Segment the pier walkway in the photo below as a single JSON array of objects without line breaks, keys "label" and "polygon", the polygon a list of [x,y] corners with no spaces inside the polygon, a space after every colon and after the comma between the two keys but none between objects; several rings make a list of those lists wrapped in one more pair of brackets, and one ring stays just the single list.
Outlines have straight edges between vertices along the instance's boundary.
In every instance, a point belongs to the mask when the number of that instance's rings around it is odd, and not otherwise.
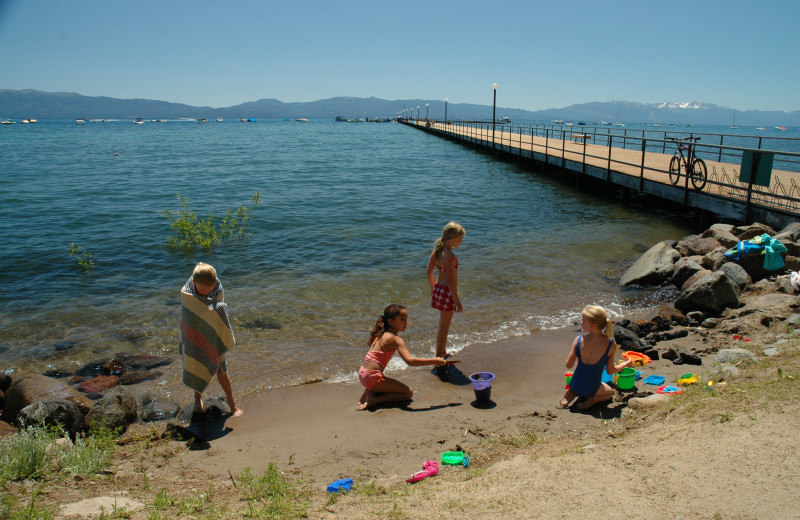
[{"label": "pier walkway", "polygon": [[[669,164],[677,146],[668,138],[688,136],[689,132],[671,131],[619,131],[598,127],[546,125],[516,125],[485,122],[400,121],[417,129],[492,153],[503,159],[530,162],[543,173],[554,169],[575,173],[578,185],[582,176],[589,176],[637,192],[644,193],[692,208],[714,213],[743,222],[757,221],[779,227],[800,219],[800,153],[786,150],[800,150],[800,139],[786,139],[767,143],[783,150],[762,148],[764,138],[713,134],[694,134],[702,137],[695,150],[707,165],[708,180],[703,190],[696,190],[683,174],[676,185],[670,184]],[[771,157],[774,161],[768,187],[739,180],[744,154],[759,154]],[[725,145],[726,137],[728,142],[745,146]]]}]

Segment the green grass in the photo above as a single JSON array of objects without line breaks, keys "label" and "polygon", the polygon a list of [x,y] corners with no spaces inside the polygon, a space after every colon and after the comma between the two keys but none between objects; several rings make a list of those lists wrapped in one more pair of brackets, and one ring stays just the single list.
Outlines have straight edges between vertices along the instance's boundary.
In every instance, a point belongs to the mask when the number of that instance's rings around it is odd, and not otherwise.
[{"label": "green grass", "polygon": [[116,449],[115,434],[107,429],[96,430],[94,434],[85,438],[77,438],[75,442],[70,441],[62,429],[39,426],[29,426],[22,429],[16,434],[0,439],[0,482],[4,485],[8,482],[30,479],[45,481],[51,480],[63,472],[72,475],[91,476],[111,466]]},{"label": "green grass", "polygon": [[298,481],[292,481],[282,476],[274,463],[270,463],[262,476],[258,477],[252,474],[248,467],[238,478],[244,487],[243,493],[247,506],[244,516],[248,518],[286,519],[305,518],[310,505],[310,491]]}]

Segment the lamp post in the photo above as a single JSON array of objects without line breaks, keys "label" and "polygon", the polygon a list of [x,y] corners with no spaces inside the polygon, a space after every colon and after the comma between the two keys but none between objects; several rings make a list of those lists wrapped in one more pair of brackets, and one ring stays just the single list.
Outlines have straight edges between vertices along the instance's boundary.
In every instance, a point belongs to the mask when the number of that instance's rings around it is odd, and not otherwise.
[{"label": "lamp post", "polygon": [[418,104],[417,109],[417,119],[416,119],[418,122],[419,118],[419,113],[420,107]]},{"label": "lamp post", "polygon": [[447,125],[447,112],[448,98],[445,98],[445,125]]},{"label": "lamp post", "polygon": [[496,93],[498,85],[497,83],[493,83],[492,87],[493,89],[493,107],[492,130],[492,135],[493,147],[495,147],[495,123],[496,101]]},{"label": "lamp post", "polygon": [[429,103],[426,103],[426,120],[428,119],[429,113]]}]

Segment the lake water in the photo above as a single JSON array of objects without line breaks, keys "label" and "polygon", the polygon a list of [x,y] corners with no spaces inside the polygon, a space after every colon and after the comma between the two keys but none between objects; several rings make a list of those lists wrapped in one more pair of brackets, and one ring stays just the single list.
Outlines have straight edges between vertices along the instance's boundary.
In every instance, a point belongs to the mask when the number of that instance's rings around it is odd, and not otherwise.
[{"label": "lake water", "polygon": [[[696,232],[687,216],[622,205],[608,197],[579,191],[555,179],[525,171],[445,140],[396,124],[352,124],[313,119],[308,123],[274,120],[255,123],[174,121],[133,125],[129,120],[76,126],[72,120],[0,127],[0,232],[3,237],[0,295],[0,369],[13,373],[84,364],[120,351],[173,356],[177,360],[157,383],[168,393],[181,388],[178,352],[179,292],[197,260],[214,264],[224,286],[238,345],[229,357],[235,389],[240,393],[316,380],[352,380],[365,352],[368,331],[387,303],[407,305],[411,324],[405,335],[411,353],[427,357],[433,351],[438,315],[430,306],[425,270],[432,245],[447,220],[459,221],[468,231],[460,249],[459,289],[465,310],[453,318],[449,351],[573,323],[584,304],[599,303],[622,315],[652,303],[648,293],[617,288],[618,266],[637,257],[656,242]],[[169,223],[160,211],[180,208],[176,193],[189,198],[189,205],[201,218],[247,203],[256,190],[262,193],[262,204],[254,211],[247,241],[223,243],[213,250],[188,253],[168,248]],[[95,267],[86,274],[67,250],[71,242],[91,254]],[[404,366],[394,359],[391,369]]]}]

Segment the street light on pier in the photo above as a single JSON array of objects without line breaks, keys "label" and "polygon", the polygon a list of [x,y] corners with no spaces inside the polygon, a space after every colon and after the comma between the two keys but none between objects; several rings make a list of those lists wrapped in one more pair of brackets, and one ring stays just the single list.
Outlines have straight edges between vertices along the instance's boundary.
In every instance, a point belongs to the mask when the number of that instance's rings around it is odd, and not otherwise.
[{"label": "street light on pier", "polygon": [[429,113],[429,103],[426,103],[426,120],[428,119]]},{"label": "street light on pier", "polygon": [[417,119],[416,119],[418,122],[419,118],[419,113],[420,107],[418,104],[417,109]]},{"label": "street light on pier", "polygon": [[493,107],[492,130],[492,135],[493,147],[495,147],[495,124],[496,102],[496,93],[498,85],[497,83],[493,83],[492,87],[493,89]]},{"label": "street light on pier", "polygon": [[447,112],[448,98],[445,98],[445,125],[447,125]]}]

